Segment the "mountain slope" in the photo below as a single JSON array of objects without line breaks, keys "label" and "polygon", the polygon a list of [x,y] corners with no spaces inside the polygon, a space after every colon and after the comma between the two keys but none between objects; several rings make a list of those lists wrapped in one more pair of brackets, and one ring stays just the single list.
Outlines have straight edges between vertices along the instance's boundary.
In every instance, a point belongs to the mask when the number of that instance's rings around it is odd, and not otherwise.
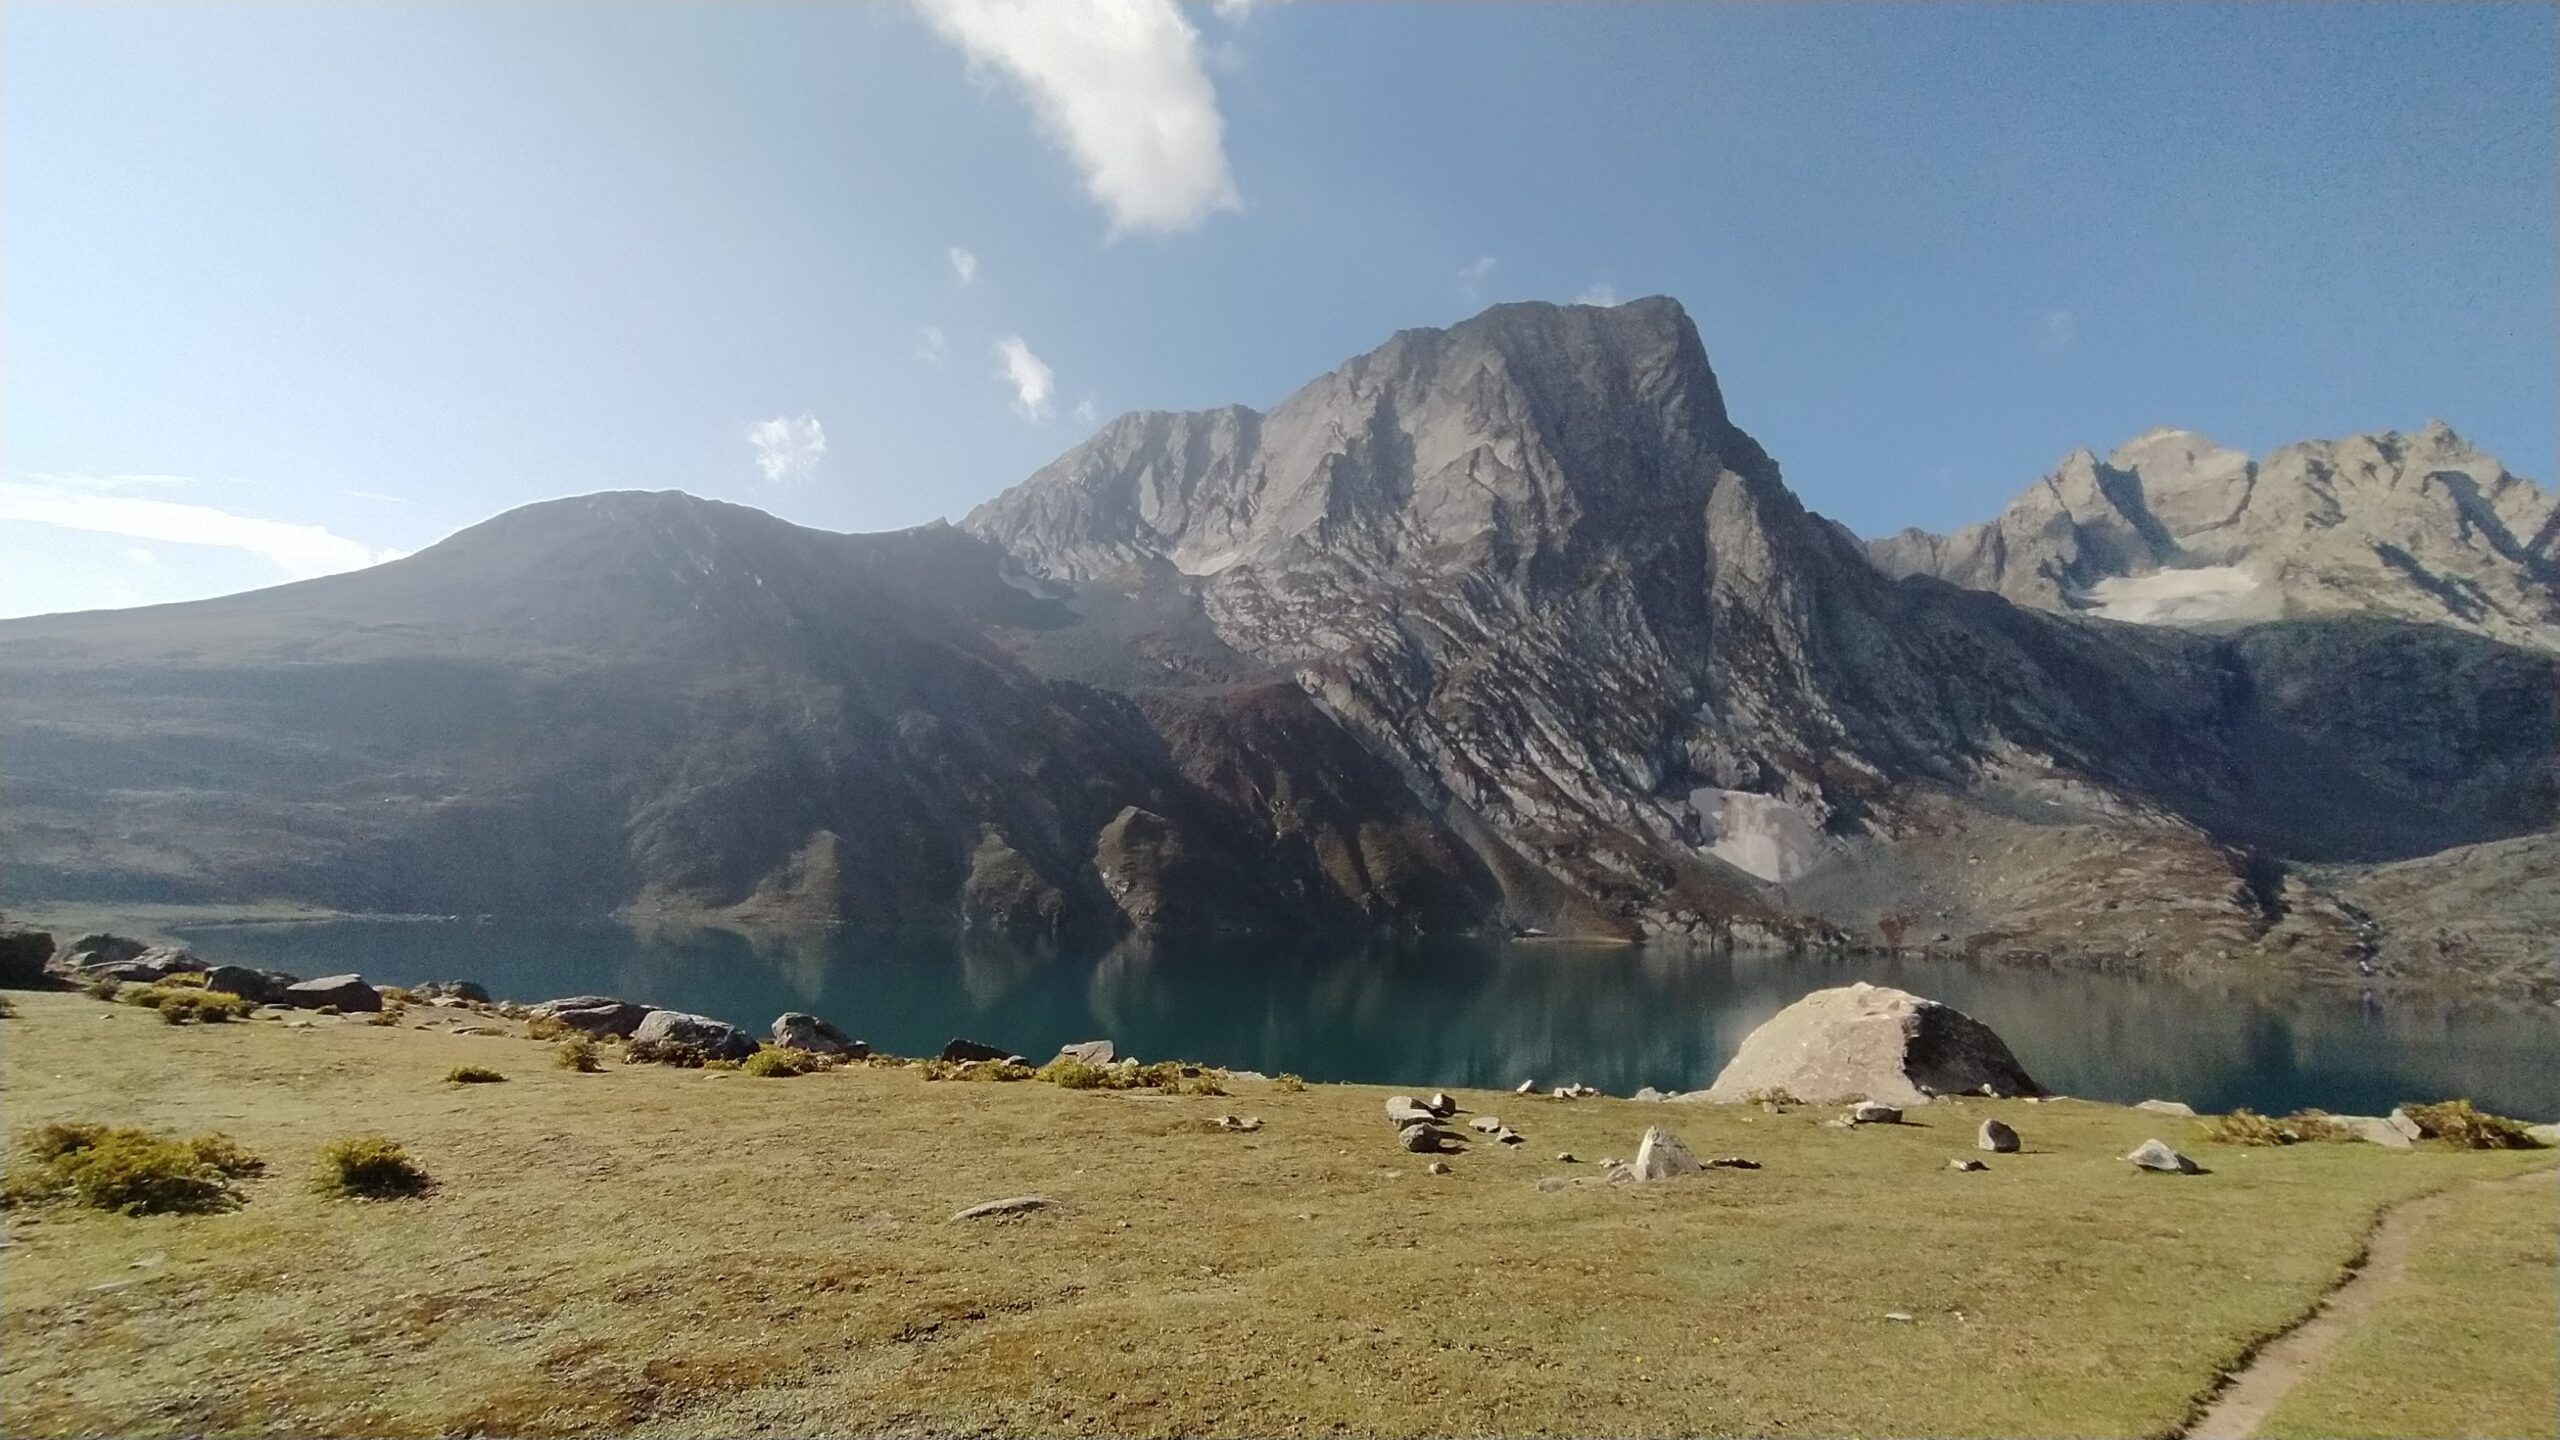
[{"label": "mountain slope", "polygon": [[[2286,620],[2211,635],[2022,609],[1992,594],[1882,574],[1847,532],[1807,510],[1728,412],[1696,331],[1673,301],[1608,307],[1504,306],[1446,330],[1405,331],[1272,408],[1126,416],[954,527],[844,537],[677,495],[611,494],[527,507],[387,567],[215,602],[0,624],[2,808],[9,893],[299,899],[363,909],[641,913],[764,924],[847,918],[1065,925],[1494,927],[1830,942],[1924,910],[1954,945],[2122,960],[2365,954],[2371,938],[2323,909],[2294,863],[2378,864],[2549,829],[2559,797],[2560,669],[2550,655],[2441,627],[2359,616]],[[1978,884],[1982,837],[2053,862]]]},{"label": "mountain slope", "polygon": [[1926,575],[2005,596],[2021,604],[2144,623],[2212,623],[2338,613],[2384,614],[2449,626],[2512,644],[2560,652],[2560,509],[2540,487],[2512,475],[2437,421],[2414,436],[2390,432],[2284,446],[2261,464],[2185,430],[2151,430],[2100,461],[2087,450],[2075,452],[1995,518],[1942,537],[1913,529],[1870,543],[1870,556],[1888,575]]}]

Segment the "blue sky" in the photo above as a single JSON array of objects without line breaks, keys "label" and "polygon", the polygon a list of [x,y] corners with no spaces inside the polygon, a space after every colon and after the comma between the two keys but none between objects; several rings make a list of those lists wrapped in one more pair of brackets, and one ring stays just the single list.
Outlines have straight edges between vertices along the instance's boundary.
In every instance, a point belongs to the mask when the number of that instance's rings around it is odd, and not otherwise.
[{"label": "blue sky", "polygon": [[833,529],[882,529],[962,514],[1126,409],[1269,403],[1400,327],[1449,323],[1497,300],[1672,293],[1696,318],[1733,408],[1811,505],[1865,533],[1983,518],[2068,451],[2176,423],[2246,448],[2442,419],[2546,485],[2555,459],[2555,8],[2546,5],[1426,6],[1101,0],[918,0],[904,5],[10,6],[0,49],[0,614],[190,598],[366,563],[529,500],[606,488],[685,488]]}]

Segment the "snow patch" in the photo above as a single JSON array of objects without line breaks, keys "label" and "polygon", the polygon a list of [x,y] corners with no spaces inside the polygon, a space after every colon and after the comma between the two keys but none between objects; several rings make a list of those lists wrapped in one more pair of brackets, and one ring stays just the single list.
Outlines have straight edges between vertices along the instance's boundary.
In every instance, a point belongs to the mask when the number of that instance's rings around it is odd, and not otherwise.
[{"label": "snow patch", "polygon": [[2253,611],[2252,597],[2259,586],[2258,579],[2237,565],[2163,570],[2146,576],[2105,578],[2090,586],[2082,598],[2091,603],[2089,612],[2108,619],[2143,624],[2185,624],[2237,618]]},{"label": "snow patch", "polygon": [[1689,804],[1709,838],[1704,848],[1716,857],[1762,880],[1784,884],[1814,868],[1822,860],[1827,841],[1813,815],[1777,797],[1708,787],[1691,790]]}]

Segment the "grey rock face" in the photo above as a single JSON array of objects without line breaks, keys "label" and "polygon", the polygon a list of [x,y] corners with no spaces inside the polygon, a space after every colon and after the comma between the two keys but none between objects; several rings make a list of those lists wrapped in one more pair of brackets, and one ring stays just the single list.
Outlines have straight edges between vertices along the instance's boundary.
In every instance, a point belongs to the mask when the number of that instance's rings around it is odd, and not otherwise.
[{"label": "grey rock face", "polygon": [[1111,1041],[1106,1039],[1073,1043],[1063,1046],[1056,1059],[1070,1060],[1096,1067],[1107,1066],[1114,1062],[1116,1055],[1115,1047]]},{"label": "grey rock face", "polygon": [[1386,1098],[1383,1111],[1390,1122],[1401,1127],[1418,1123],[1429,1124],[1441,1118],[1437,1113],[1410,1096],[1396,1095]]},{"label": "grey rock face", "polygon": [[2414,1138],[2384,1117],[2333,1115],[2330,1120],[2346,1129],[2358,1140],[2392,1149],[2406,1150],[2414,1148]]},{"label": "grey rock face", "polygon": [[1404,1124],[1399,1131],[1399,1143],[1404,1150],[1415,1153],[1435,1153],[1441,1150],[1449,1137],[1425,1121]]},{"label": "grey rock face", "polygon": [[379,1012],[383,1005],[379,992],[359,975],[350,973],[297,982],[284,987],[284,1003],[296,1008],[311,1009],[333,1006],[343,1013]]},{"label": "grey rock face", "polygon": [[1996,1034],[1964,1013],[1903,991],[1861,983],[1811,993],[1753,1031],[1701,1098],[1718,1103],[1735,1103],[1756,1092],[1779,1089],[1814,1103],[1856,1095],[1888,1107],[1925,1104],[1933,1094],[1977,1092],[1986,1084],[2003,1097],[2044,1093]]},{"label": "grey rock face", "polygon": [[2138,1103],[2133,1108],[2160,1114],[2182,1117],[2193,1117],[2196,1113],[2192,1108],[2183,1102],[2153,1098]]},{"label": "grey rock face", "polygon": [[2156,1172],[2184,1174],[2196,1174],[2200,1169],[2192,1159],[2175,1150],[2159,1139],[2153,1137],[2123,1157],[2138,1168]]},{"label": "grey rock face", "polygon": [[592,1036],[631,1038],[655,1008],[610,997],[583,995],[550,1000],[530,1007],[531,1014],[550,1018],[567,1027]]},{"label": "grey rock face", "polygon": [[979,1062],[1002,1061],[1010,1058],[1013,1052],[1004,1048],[956,1037],[944,1046],[938,1057],[947,1062]]},{"label": "grey rock face", "polygon": [[670,1044],[698,1047],[709,1059],[741,1060],[755,1053],[759,1047],[754,1037],[741,1028],[710,1017],[669,1010],[651,1010],[629,1036],[635,1045]]},{"label": "grey rock face", "polygon": [[2462,629],[2505,643],[2560,652],[2560,511],[2542,488],[2515,476],[2436,421],[2414,435],[2388,432],[2285,446],[2260,463],[2188,431],[2151,430],[2102,460],[2078,450],[1994,519],[1942,537],[1912,530],[1870,543],[1870,555],[1887,574],[1924,575],[2002,594],[2018,603],[2145,623],[2223,623],[2340,612],[2387,614]]},{"label": "grey rock face", "polygon": [[105,933],[90,933],[75,938],[56,955],[53,962],[56,968],[74,970],[135,959],[151,947],[139,940]]},{"label": "grey rock face", "polygon": [[786,1012],[776,1018],[771,1027],[772,1043],[778,1047],[802,1050],[818,1054],[862,1056],[870,1053],[867,1044],[852,1039],[837,1027],[819,1017],[801,1012]]},{"label": "grey rock face", "polygon": [[1977,1148],[1994,1153],[2016,1153],[2021,1145],[2019,1134],[2010,1126],[1996,1119],[1985,1119],[1977,1131]]}]

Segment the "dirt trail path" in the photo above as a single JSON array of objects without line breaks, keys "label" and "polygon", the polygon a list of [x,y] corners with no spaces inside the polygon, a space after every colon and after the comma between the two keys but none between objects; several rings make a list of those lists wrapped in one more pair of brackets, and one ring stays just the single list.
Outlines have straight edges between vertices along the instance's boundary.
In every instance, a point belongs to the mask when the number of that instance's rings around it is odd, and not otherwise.
[{"label": "dirt trail path", "polygon": [[[2182,1440],[2247,1440],[2281,1400],[2318,1367],[2329,1351],[2374,1309],[2405,1270],[2423,1228],[2448,1208],[2460,1187],[2452,1187],[2399,1205],[2386,1212],[2371,1234],[2364,1255],[2344,1283],[2333,1289],[2308,1318],[2259,1348],[2208,1400],[2201,1414],[2180,1433]],[[2555,1182],[2560,1170],[2546,1169],[2504,1179],[2469,1182],[2475,1186]]]}]

